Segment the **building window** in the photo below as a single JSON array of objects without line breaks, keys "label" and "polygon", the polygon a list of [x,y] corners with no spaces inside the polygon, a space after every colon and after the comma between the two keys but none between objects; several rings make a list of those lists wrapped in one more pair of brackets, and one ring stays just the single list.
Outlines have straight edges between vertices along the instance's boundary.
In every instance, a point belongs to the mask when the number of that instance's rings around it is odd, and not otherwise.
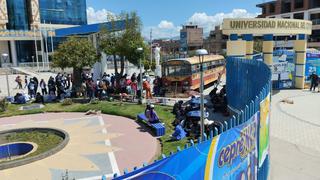
[{"label": "building window", "polygon": [[271,13],[275,13],[275,3],[270,3],[269,8],[269,12]]},{"label": "building window", "polygon": [[310,6],[310,8],[319,8],[320,6],[320,1],[318,0],[310,0],[309,4]]},{"label": "building window", "polygon": [[309,41],[312,42],[320,42],[320,30],[313,30],[311,35],[309,37]]},{"label": "building window", "polygon": [[297,13],[295,14],[294,15],[294,19],[304,19],[304,13]]},{"label": "building window", "polygon": [[312,14],[310,15],[310,19],[313,23],[313,25],[320,25],[320,13],[315,13],[317,14]]},{"label": "building window", "polygon": [[266,14],[266,7],[264,7],[266,6],[262,7],[262,14]]},{"label": "building window", "polygon": [[82,25],[87,24],[86,4],[86,0],[39,0],[40,16],[42,24],[43,22],[55,24],[63,24]]},{"label": "building window", "polygon": [[28,30],[29,28],[28,8],[28,7],[25,0],[7,0],[8,18],[9,22],[8,23],[7,29],[12,30]]},{"label": "building window", "polygon": [[284,0],[286,1],[282,1],[281,6],[281,13],[287,13],[291,12],[291,1],[289,0]]},{"label": "building window", "polygon": [[304,7],[304,0],[295,0],[294,3],[294,8],[296,9],[300,9]]}]

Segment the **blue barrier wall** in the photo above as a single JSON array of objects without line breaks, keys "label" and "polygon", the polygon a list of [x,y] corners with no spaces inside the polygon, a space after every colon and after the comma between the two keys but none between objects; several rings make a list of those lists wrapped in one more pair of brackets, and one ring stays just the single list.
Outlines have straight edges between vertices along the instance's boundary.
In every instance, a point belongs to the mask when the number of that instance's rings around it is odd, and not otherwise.
[{"label": "blue barrier wall", "polygon": [[271,72],[267,65],[260,61],[235,58],[227,58],[227,93],[230,106],[236,110],[236,114],[231,118],[224,122],[224,126],[210,133],[205,140],[196,144],[192,141],[188,144],[186,144],[183,150],[177,146],[177,152],[172,152],[167,158],[164,154],[162,160],[157,161],[150,165],[143,165],[141,168],[135,167],[132,172],[125,170],[122,176],[115,175],[115,179],[135,178],[138,179],[255,179],[264,180],[268,178],[269,170],[269,121],[271,81]]}]

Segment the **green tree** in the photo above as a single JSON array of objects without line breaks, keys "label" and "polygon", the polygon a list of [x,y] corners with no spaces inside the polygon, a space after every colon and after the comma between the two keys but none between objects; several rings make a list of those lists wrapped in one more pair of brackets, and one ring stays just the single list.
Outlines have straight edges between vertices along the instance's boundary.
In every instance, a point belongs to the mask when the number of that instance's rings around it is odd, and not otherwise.
[{"label": "green tree", "polygon": [[[108,55],[112,55],[114,60],[115,68],[115,73],[118,78],[124,75],[124,70],[125,60],[127,60],[131,63],[135,65],[139,65],[139,59],[141,55],[137,51],[138,46],[144,48],[144,53],[142,57],[148,57],[149,49],[148,45],[144,43],[143,38],[141,34],[141,28],[142,24],[140,19],[135,12],[131,13],[123,13],[110,19],[111,21],[111,29],[107,30],[106,28],[102,28],[100,32],[100,49]],[[125,20],[125,29],[122,31],[116,31],[115,22],[120,19]],[[118,70],[117,61],[116,57],[119,57],[120,61],[120,71]]]},{"label": "green tree", "polygon": [[55,52],[53,56],[53,65],[54,67],[58,67],[62,69],[69,68],[73,68],[73,73],[74,81],[73,81],[75,88],[79,87],[81,83],[81,73],[83,68],[86,67],[92,67],[93,65],[99,58],[95,49],[91,42],[89,42],[87,38],[83,38],[69,37],[66,41],[59,45],[58,49]]}]

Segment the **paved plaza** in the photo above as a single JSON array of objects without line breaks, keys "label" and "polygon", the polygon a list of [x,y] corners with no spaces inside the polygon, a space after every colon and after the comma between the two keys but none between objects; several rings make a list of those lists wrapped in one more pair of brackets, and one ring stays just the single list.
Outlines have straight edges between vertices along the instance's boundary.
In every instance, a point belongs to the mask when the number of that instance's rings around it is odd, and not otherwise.
[{"label": "paved plaza", "polygon": [[149,163],[153,160],[159,149],[159,145],[157,139],[145,131],[134,121],[126,118],[108,115],[84,116],[83,113],[47,113],[42,114],[3,118],[0,119],[0,131],[3,130],[30,127],[50,127],[64,130],[69,134],[70,140],[66,147],[57,153],[44,159],[22,166],[0,171],[0,180],[27,179],[60,179],[67,169],[69,173],[69,179],[75,178],[78,179],[101,179],[102,174],[110,178],[115,173],[120,173],[124,168],[138,167],[142,166],[143,160]]},{"label": "paved plaza", "polygon": [[[270,141],[271,167],[271,179],[276,180],[302,180],[300,179],[316,180],[320,179],[319,169],[320,159],[320,93],[314,93],[307,90],[283,90],[279,92],[274,91],[275,95],[272,98],[272,107],[270,129],[270,133],[271,137]],[[292,100],[294,104],[280,102],[285,99]]]}]

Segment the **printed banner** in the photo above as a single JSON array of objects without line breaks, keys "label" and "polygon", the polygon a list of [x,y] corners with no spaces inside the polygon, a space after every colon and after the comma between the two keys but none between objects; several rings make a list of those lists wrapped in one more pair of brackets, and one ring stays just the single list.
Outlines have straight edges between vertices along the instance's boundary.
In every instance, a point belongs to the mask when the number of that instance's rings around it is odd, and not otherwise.
[{"label": "printed banner", "polygon": [[260,105],[260,116],[259,139],[259,166],[260,168],[263,163],[268,154],[269,150],[269,135],[270,117],[270,93],[266,98],[266,99],[261,102]]},{"label": "printed banner", "polygon": [[226,132],[217,137],[217,139],[212,141],[206,163],[205,178],[206,180],[217,179],[222,180],[226,179],[245,180],[252,180],[257,179],[257,164],[258,160],[257,153],[257,143],[258,121],[259,113],[257,113],[249,120],[245,123]]},{"label": "printed banner", "polygon": [[217,180],[231,179],[240,180],[253,180],[257,179],[258,159],[258,146],[257,142],[258,138],[258,124],[260,115],[257,113],[245,123],[229,130],[210,140],[203,142],[202,143],[186,149],[169,157],[156,162],[149,166],[142,168],[114,179],[128,179],[133,178],[139,180],[159,179],[174,180],[196,179]]}]

